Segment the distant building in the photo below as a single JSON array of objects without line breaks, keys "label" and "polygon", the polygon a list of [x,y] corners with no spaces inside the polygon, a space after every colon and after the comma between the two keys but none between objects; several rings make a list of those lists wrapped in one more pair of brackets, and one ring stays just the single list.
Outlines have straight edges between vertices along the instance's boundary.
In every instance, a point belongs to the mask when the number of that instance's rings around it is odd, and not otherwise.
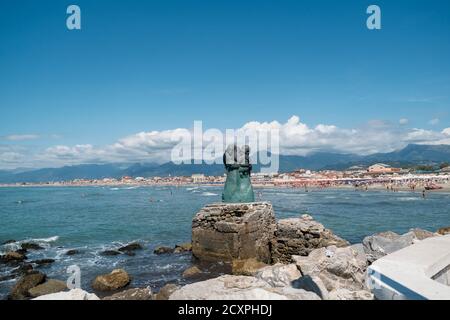
[{"label": "distant building", "polygon": [[192,174],[191,178],[192,178],[193,183],[201,183],[206,181],[206,178],[204,174]]},{"label": "distant building", "polygon": [[399,168],[395,168],[385,164],[379,163],[378,163],[371,166],[366,171],[372,174],[380,174],[393,173],[397,173],[401,171],[401,169]]}]

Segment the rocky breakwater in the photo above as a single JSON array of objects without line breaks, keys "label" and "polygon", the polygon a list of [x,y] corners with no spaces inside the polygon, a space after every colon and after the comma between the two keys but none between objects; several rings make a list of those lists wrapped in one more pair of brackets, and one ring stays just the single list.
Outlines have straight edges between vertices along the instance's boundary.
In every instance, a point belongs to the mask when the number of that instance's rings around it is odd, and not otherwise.
[{"label": "rocky breakwater", "polygon": [[331,231],[327,229],[320,223],[314,220],[311,216],[305,214],[298,218],[294,218],[282,219],[278,221],[272,248],[272,258],[274,262],[288,263],[293,262],[292,257],[294,255],[307,256],[312,250],[329,246],[345,247],[349,245],[348,241],[341,238],[336,235]]},{"label": "rocky breakwater", "polygon": [[271,204],[266,202],[256,202],[254,203],[243,203],[239,204],[227,203],[219,203],[207,205],[198,212],[193,219],[192,226],[192,252],[195,257],[201,260],[214,262],[215,261],[231,262],[235,260],[255,259],[262,262],[271,263],[271,248],[273,243],[276,226],[274,212]]}]

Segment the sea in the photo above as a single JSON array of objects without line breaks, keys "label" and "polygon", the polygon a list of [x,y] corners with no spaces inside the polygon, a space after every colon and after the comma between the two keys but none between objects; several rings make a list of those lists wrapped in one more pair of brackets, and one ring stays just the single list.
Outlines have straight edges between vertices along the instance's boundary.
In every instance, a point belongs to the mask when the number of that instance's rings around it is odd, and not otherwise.
[{"label": "sea", "polygon": [[[0,244],[12,239],[18,242],[0,246],[0,254],[18,248],[22,242],[34,242],[43,246],[44,250],[29,251],[27,256],[30,261],[46,258],[57,260],[54,263],[36,268],[51,278],[65,281],[70,275],[67,271],[69,266],[76,265],[80,270],[82,288],[92,292],[90,284],[97,275],[107,273],[116,268],[124,268],[132,277],[131,287],[150,287],[155,291],[168,283],[187,283],[181,276],[184,270],[193,264],[190,253],[157,255],[152,252],[159,245],[172,246],[191,241],[191,219],[204,205],[221,201],[222,187],[197,187],[127,186],[109,187],[97,186],[93,187],[0,187]],[[319,189],[309,190],[286,188],[256,188],[255,192],[257,200],[272,202],[277,219],[308,214],[338,235],[353,243],[361,242],[364,237],[375,233],[389,230],[399,233],[405,233],[411,228],[422,228],[432,231],[450,225],[450,193],[428,193],[425,200],[420,192],[356,191],[352,189]],[[138,241],[145,249],[136,251],[136,255],[102,256],[101,252]],[[0,281],[0,299],[6,299],[16,279]],[[12,267],[0,264],[0,278],[13,272]],[[65,255],[68,249],[77,249],[81,253],[71,256]]]}]

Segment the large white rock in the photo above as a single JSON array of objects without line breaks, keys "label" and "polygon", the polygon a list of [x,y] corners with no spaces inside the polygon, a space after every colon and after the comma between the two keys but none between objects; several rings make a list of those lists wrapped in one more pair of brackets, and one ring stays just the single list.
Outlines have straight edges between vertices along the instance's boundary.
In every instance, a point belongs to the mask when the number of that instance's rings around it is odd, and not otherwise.
[{"label": "large white rock", "polygon": [[317,300],[321,299],[315,293],[289,287],[280,287],[276,288],[271,286],[266,282],[255,277],[247,276],[242,276],[225,275],[212,279],[187,285],[174,292],[168,300]]},{"label": "large white rock", "polygon": [[66,292],[60,292],[41,296],[34,299],[32,300],[100,300],[96,295],[77,288]]},{"label": "large white rock", "polygon": [[285,265],[281,264],[274,264],[276,265],[265,267],[263,268],[256,273],[256,277],[262,280],[268,284],[273,287],[281,287],[292,286],[292,282],[300,278],[301,274],[296,265],[294,264]]},{"label": "large white rock", "polygon": [[350,291],[352,290],[341,288],[331,291],[328,295],[328,300],[374,300],[374,296],[370,291],[364,290]]}]

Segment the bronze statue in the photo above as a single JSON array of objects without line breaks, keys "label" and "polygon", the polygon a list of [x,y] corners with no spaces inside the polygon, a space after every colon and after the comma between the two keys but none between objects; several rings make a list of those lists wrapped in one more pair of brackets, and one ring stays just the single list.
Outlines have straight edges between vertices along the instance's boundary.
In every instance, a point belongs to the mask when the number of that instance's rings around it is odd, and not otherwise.
[{"label": "bronze statue", "polygon": [[228,203],[238,203],[255,202],[254,194],[250,178],[252,166],[249,159],[250,149],[247,145],[240,148],[235,144],[228,146],[223,156],[224,165],[227,172],[227,176],[222,197],[222,201]]}]

